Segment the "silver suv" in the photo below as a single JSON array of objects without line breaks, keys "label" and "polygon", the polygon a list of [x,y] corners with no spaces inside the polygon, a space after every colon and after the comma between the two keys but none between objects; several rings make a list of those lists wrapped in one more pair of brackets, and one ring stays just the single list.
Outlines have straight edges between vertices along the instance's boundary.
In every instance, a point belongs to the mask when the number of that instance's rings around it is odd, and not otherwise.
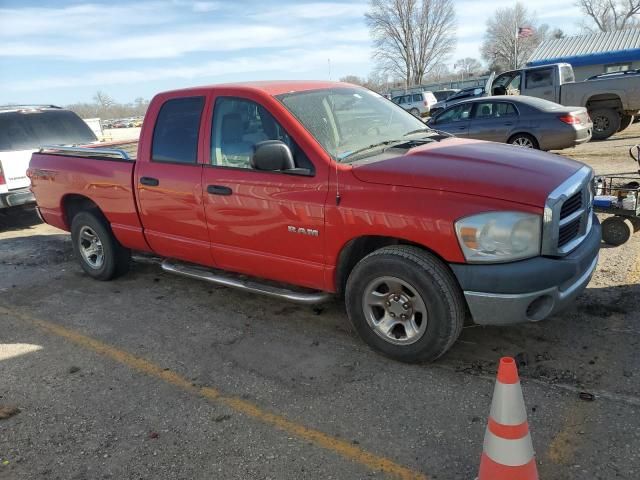
[{"label": "silver suv", "polygon": [[410,93],[394,97],[391,100],[417,117],[428,115],[432,106],[438,101],[431,91],[422,91],[424,92]]}]

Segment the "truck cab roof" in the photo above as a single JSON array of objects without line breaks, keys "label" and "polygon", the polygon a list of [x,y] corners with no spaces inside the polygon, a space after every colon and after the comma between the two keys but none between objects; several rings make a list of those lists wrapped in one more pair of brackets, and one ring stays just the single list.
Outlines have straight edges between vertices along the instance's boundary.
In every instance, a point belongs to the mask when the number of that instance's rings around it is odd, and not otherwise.
[{"label": "truck cab roof", "polygon": [[183,89],[179,89],[166,92],[163,94],[175,94],[173,93],[187,94],[190,92],[200,92],[203,90],[213,90],[232,89],[238,91],[248,91],[265,93],[271,96],[275,96],[285,93],[331,88],[338,88],[352,86],[348,83],[331,81],[303,80],[289,80],[285,81],[267,81],[239,82],[208,85]]}]

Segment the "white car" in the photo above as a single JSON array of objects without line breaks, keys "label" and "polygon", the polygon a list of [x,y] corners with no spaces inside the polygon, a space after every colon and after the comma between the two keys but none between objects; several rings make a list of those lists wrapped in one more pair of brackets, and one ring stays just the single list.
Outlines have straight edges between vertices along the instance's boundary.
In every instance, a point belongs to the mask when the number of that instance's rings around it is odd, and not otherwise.
[{"label": "white car", "polygon": [[32,203],[36,201],[30,190],[30,181],[26,174],[32,153],[44,145],[64,145],[87,144],[96,142],[97,138],[84,121],[73,112],[50,105],[12,105],[10,106],[0,106],[0,209]]},{"label": "white car", "polygon": [[431,91],[421,91],[423,92],[409,93],[391,98],[392,101],[411,113],[415,116],[418,117],[429,114],[432,105],[434,105],[438,101]]}]

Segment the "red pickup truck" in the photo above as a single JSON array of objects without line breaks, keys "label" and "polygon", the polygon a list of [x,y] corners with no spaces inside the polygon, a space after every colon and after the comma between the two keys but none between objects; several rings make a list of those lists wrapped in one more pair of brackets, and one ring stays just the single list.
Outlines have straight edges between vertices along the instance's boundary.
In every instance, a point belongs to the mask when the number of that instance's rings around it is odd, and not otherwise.
[{"label": "red pickup truck", "polygon": [[153,98],[144,121],[136,159],[117,149],[44,147],[32,157],[29,174],[42,218],[51,225],[71,232],[74,249],[85,272],[98,280],[109,280],[128,271],[132,251],[151,252],[165,259],[161,268],[174,273],[307,304],[320,303],[335,294],[344,296],[348,316],[363,339],[376,350],[402,361],[436,360],[456,342],[466,318],[484,326],[542,320],[565,306],[585,288],[597,264],[601,228],[591,209],[593,171],[587,166],[555,155],[494,143],[458,139],[426,127],[419,119],[371,91],[348,84],[329,82],[262,82],[194,88],[163,93]]}]

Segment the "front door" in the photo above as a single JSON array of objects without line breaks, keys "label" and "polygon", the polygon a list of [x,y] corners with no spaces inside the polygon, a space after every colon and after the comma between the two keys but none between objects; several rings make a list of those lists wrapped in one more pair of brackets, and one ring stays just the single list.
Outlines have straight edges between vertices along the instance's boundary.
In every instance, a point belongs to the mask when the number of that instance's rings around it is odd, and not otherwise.
[{"label": "front door", "polygon": [[[142,150],[135,170],[134,183],[137,193],[138,205],[146,239],[154,252],[160,255],[206,265],[212,265],[207,228],[202,196],[202,164],[198,162],[200,122],[205,107],[205,95],[167,99],[158,110],[150,149]],[[149,118],[153,118],[155,112],[150,112]]]},{"label": "front door", "polygon": [[463,103],[449,108],[436,117],[436,118],[432,125],[435,129],[444,131],[459,137],[468,137],[469,131],[470,114],[472,109],[473,103]]},{"label": "front door", "polygon": [[[216,99],[211,120],[210,157],[203,174],[204,203],[213,257],[218,267],[268,279],[284,281],[319,289],[324,287],[324,207],[328,186],[328,172],[317,169],[313,162],[266,108],[255,102],[244,98],[221,96]],[[291,148],[297,167],[308,169],[308,174],[302,175],[254,170],[251,165],[251,157],[255,144],[267,140],[281,140]]]}]

